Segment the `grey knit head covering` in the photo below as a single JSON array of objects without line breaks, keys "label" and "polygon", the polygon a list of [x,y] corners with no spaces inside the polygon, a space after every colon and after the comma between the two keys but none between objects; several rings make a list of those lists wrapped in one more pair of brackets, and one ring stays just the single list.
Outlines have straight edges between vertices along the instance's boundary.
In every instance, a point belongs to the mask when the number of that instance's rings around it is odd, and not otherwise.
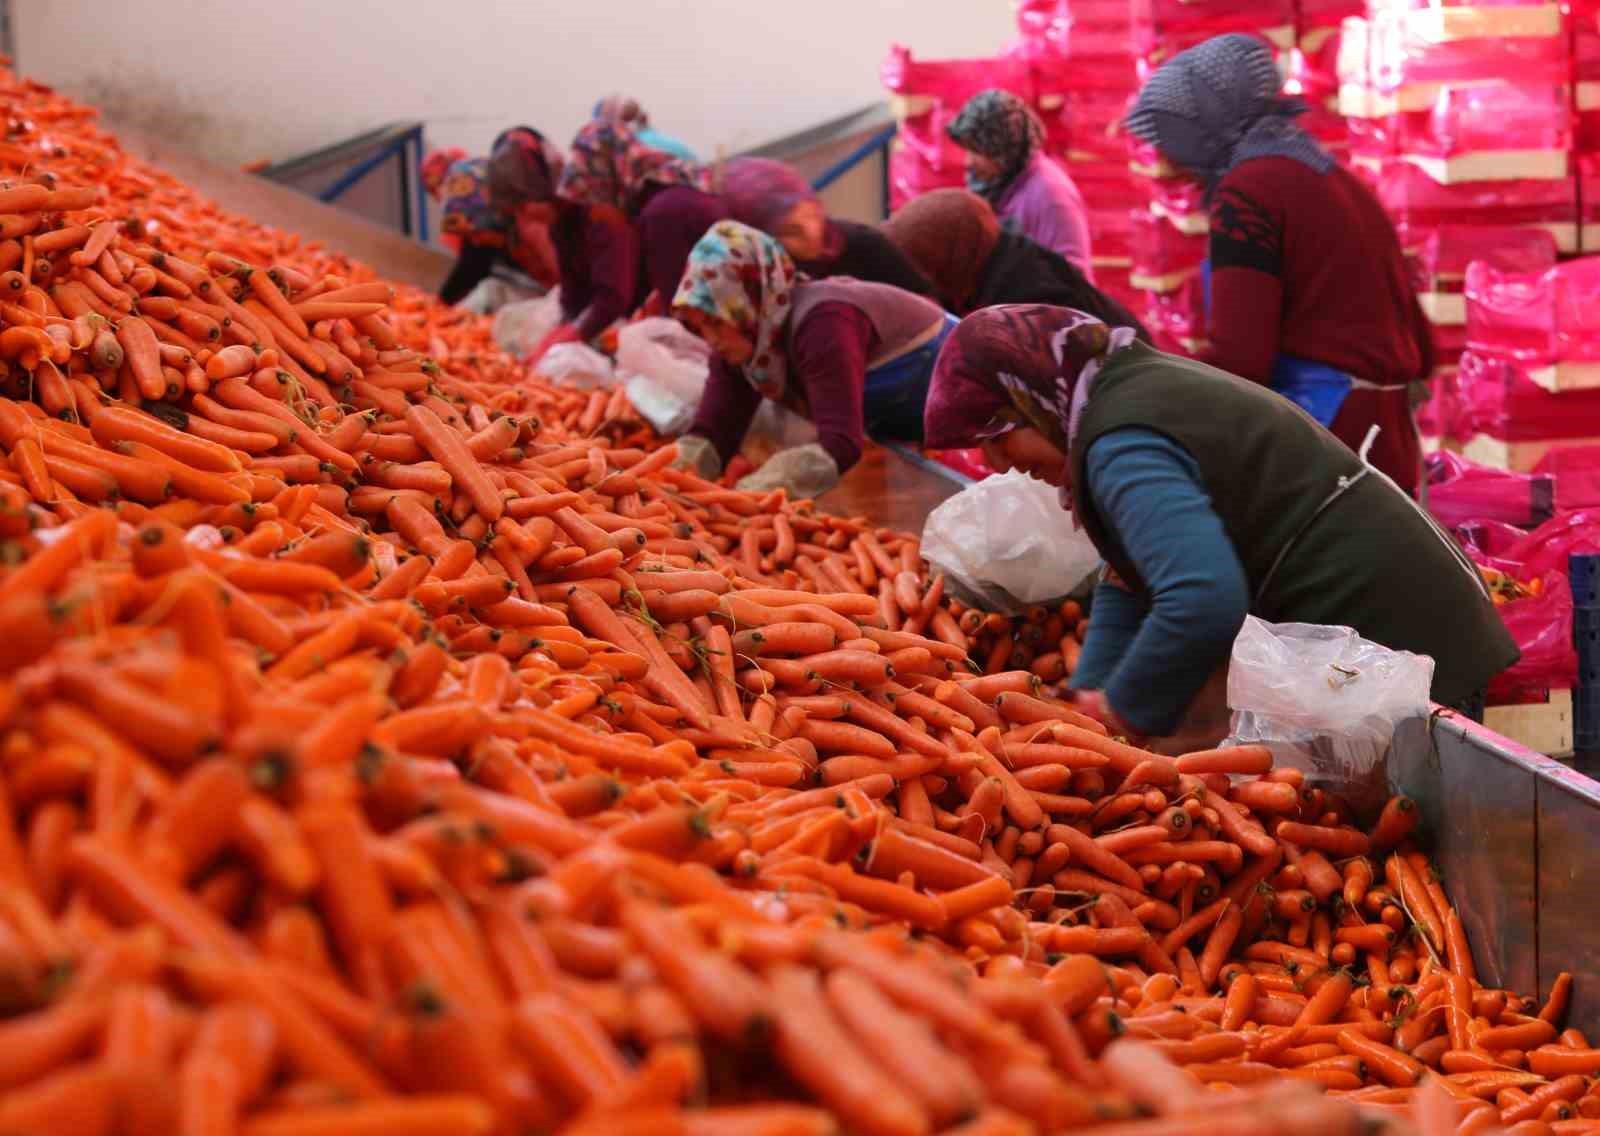
[{"label": "grey knit head covering", "polygon": [[1131,135],[1156,146],[1168,160],[1200,178],[1210,195],[1232,167],[1252,157],[1278,156],[1294,159],[1323,174],[1333,167],[1333,158],[1294,121],[1308,108],[1301,100],[1279,94],[1280,78],[1268,45],[1253,36],[1236,33],[1218,36],[1178,54],[1159,69],[1145,85],[1124,122]]}]

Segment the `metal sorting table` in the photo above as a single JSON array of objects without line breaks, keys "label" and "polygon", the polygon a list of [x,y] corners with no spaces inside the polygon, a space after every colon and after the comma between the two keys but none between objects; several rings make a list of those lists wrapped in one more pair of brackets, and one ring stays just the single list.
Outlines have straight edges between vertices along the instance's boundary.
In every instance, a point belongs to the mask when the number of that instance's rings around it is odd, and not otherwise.
[{"label": "metal sorting table", "polygon": [[1401,723],[1390,756],[1390,778],[1420,805],[1423,828],[1445,887],[1461,915],[1481,981],[1542,998],[1559,972],[1570,971],[1576,980],[1568,1023],[1591,1034],[1600,1027],[1600,913],[1588,906],[1600,899],[1600,783],[1458,716],[1445,712]]}]

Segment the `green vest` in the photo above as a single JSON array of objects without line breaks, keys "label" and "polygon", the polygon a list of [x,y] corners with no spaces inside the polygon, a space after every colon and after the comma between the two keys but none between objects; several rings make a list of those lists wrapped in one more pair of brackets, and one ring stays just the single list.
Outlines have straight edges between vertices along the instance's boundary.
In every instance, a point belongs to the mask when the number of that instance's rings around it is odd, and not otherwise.
[{"label": "green vest", "polygon": [[1087,453],[1097,438],[1118,428],[1141,427],[1165,435],[1188,452],[1247,574],[1252,614],[1269,621],[1346,625],[1372,641],[1435,658],[1433,697],[1452,705],[1480,692],[1491,678],[1519,656],[1471,561],[1416,503],[1375,470],[1353,481],[1364,467],[1354,453],[1292,402],[1251,381],[1135,343],[1115,354],[1095,378],[1068,454],[1078,519],[1107,562],[1136,593],[1145,591],[1141,575],[1101,516],[1087,487]]}]

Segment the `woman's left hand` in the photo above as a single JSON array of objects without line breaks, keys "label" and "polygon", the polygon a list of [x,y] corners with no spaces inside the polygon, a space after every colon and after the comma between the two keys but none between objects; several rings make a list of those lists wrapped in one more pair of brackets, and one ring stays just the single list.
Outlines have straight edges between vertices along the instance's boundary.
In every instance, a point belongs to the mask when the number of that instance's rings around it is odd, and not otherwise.
[{"label": "woman's left hand", "polygon": [[1131,742],[1139,740],[1143,735],[1124,721],[1112,708],[1103,691],[1099,690],[1081,690],[1076,692],[1074,698],[1075,708],[1103,724],[1112,735],[1124,737]]}]

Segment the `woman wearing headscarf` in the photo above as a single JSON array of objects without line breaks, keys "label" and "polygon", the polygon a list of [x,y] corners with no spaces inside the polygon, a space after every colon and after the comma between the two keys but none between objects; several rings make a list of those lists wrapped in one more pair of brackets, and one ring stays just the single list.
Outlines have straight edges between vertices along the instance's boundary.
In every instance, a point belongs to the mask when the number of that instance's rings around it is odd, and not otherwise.
[{"label": "woman wearing headscarf", "polygon": [[463,150],[454,148],[431,153],[423,162],[421,171],[424,187],[440,204],[439,234],[443,243],[457,253],[457,261],[439,289],[439,298],[450,305],[460,301],[493,272],[496,265],[506,258],[539,283],[552,284],[556,277],[555,255],[544,227],[536,222],[518,223],[517,211],[496,209],[489,196],[489,158],[468,158]]},{"label": "woman wearing headscarf", "polygon": [[1131,134],[1157,147],[1169,164],[1203,184],[1209,206],[1210,349],[1203,358],[1225,370],[1266,385],[1297,401],[1350,447],[1360,450],[1374,425],[1380,429],[1369,453],[1373,463],[1410,494],[1420,486],[1420,449],[1406,387],[1430,375],[1434,365],[1430,328],[1410,287],[1398,236],[1374,194],[1353,174],[1336,163],[1295,121],[1305,104],[1279,94],[1279,77],[1268,46],[1251,36],[1234,34],[1215,38],[1175,56],[1146,83],[1125,123]]},{"label": "woman wearing headscarf", "polygon": [[992,88],[972,96],[946,128],[947,136],[967,152],[966,187],[987,200],[1004,226],[1063,256],[1092,281],[1091,236],[1084,199],[1064,167],[1044,152],[1045,131],[1041,121],[1022,99],[1007,91]]},{"label": "woman wearing headscarf", "polygon": [[561,260],[563,321],[530,358],[534,361],[555,343],[592,338],[615,320],[628,314],[654,293],[664,305],[676,289],[691,248],[710,226],[727,215],[725,204],[709,191],[713,175],[708,168],[644,144],[628,124],[596,119],[583,126],[574,139],[559,180],[559,217],[553,232]]},{"label": "woman wearing headscarf", "polygon": [[733,218],[776,238],[795,261],[798,269],[810,277],[846,276],[888,284],[921,295],[932,295],[931,284],[898,247],[874,226],[829,218],[814,188],[795,168],[781,161],[764,158],[735,158],[724,164],[720,174],[720,190]]},{"label": "woman wearing headscarf", "polygon": [[1017,468],[1054,484],[1107,563],[1074,684],[1088,708],[1131,738],[1172,735],[1196,694],[1226,661],[1246,613],[1269,621],[1344,625],[1385,646],[1434,657],[1433,698],[1448,705],[1467,705],[1518,655],[1473,564],[1438,526],[1387,478],[1370,468],[1297,406],[1261,386],[1192,360],[1166,355],[1083,313],[1039,304],[986,308],[965,318],[942,350],[927,402],[925,440],[931,448],[982,446],[995,468]]},{"label": "woman wearing headscarf", "polygon": [[782,487],[797,497],[815,497],[828,490],[860,458],[867,433],[912,441],[920,437],[927,385],[939,348],[956,322],[930,300],[889,285],[841,277],[813,281],[798,273],[790,256],[773,237],[736,221],[719,222],[696,244],[672,306],[673,315],[710,345],[716,358],[692,426],[679,443],[679,464],[714,479],[738,450],[763,399],[778,400],[808,417],[817,427],[818,442],[782,450],[737,484],[739,488],[765,491]]},{"label": "woman wearing headscarf", "polygon": [[633,129],[642,143],[689,161],[698,161],[697,156],[693,150],[681,141],[663,133],[653,127],[647,114],[637,100],[624,94],[614,93],[599,100],[593,109],[592,118],[603,121],[623,124]]},{"label": "woman wearing headscarf", "polygon": [[1100,292],[1073,263],[1024,236],[1003,229],[987,201],[970,191],[951,188],[932,191],[909,201],[883,224],[883,231],[934,285],[934,295],[947,310],[960,315],[997,304],[1038,303],[1083,310],[1113,327],[1132,327],[1142,340],[1149,338],[1139,320],[1116,300]]}]

